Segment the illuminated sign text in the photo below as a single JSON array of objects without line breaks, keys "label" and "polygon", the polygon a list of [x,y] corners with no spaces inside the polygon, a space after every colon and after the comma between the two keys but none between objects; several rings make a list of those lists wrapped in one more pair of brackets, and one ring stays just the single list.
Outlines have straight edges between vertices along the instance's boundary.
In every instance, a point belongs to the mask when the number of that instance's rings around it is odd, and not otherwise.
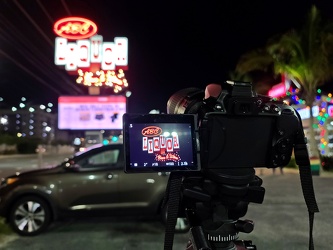
[{"label": "illuminated sign text", "polygon": [[65,38],[74,40],[88,38],[96,34],[97,32],[97,25],[93,22],[87,19],[79,17],[68,17],[58,20],[54,25],[54,32],[59,36]]},{"label": "illuminated sign text", "polygon": [[116,67],[123,68],[127,68],[128,62],[128,41],[126,37],[116,37],[113,42],[103,42],[103,36],[97,35],[90,38],[91,39],[78,40],[75,42],[70,42],[65,38],[61,37],[57,37],[55,41],[55,64],[59,66],[65,66],[66,71],[75,71],[79,68],[90,68],[94,64],[100,64],[100,68],[103,70],[115,70]]}]

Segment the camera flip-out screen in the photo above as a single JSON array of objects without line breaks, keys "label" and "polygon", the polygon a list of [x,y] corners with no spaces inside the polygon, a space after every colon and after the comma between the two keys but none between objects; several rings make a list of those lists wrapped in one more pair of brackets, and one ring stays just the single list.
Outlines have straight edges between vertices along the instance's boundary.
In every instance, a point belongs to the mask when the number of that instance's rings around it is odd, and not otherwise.
[{"label": "camera flip-out screen", "polygon": [[196,129],[196,117],[193,115],[175,115],[153,114],[139,115],[141,114],[130,114],[126,113],[123,117],[123,124],[125,155],[125,172],[155,172],[164,171],[168,172],[178,170],[199,170],[199,157],[197,148]]}]

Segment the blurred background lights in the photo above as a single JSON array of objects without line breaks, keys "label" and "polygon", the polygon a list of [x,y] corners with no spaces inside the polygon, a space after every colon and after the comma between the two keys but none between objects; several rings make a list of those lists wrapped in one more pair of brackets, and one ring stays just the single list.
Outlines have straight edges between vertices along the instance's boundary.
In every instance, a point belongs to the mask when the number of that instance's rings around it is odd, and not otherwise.
[{"label": "blurred background lights", "polygon": [[0,118],[0,124],[4,125],[8,124],[8,118],[7,120],[6,116],[4,116]]}]

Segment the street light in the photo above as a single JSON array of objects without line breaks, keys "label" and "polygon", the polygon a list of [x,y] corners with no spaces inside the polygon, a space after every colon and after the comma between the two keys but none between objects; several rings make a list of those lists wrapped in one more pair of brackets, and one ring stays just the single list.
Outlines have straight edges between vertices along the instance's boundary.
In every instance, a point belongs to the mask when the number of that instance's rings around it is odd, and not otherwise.
[{"label": "street light", "polygon": [[0,120],[0,124],[3,125],[7,125],[8,123],[8,118],[4,117],[1,117]]}]

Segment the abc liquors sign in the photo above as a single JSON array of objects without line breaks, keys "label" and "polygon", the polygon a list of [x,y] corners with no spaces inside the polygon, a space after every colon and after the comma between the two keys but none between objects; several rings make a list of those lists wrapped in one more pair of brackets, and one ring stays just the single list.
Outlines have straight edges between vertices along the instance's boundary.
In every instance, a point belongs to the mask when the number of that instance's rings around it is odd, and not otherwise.
[{"label": "abc liquors sign", "polygon": [[128,39],[125,37],[115,37],[113,42],[103,42],[103,37],[100,35],[96,35],[97,31],[97,26],[91,21],[87,19],[78,17],[69,17],[57,21],[54,26],[54,32],[60,37],[56,37],[55,42],[55,64],[59,66],[64,66],[67,71],[76,71],[83,68],[89,69],[97,64],[101,70],[127,69],[128,63]]}]

